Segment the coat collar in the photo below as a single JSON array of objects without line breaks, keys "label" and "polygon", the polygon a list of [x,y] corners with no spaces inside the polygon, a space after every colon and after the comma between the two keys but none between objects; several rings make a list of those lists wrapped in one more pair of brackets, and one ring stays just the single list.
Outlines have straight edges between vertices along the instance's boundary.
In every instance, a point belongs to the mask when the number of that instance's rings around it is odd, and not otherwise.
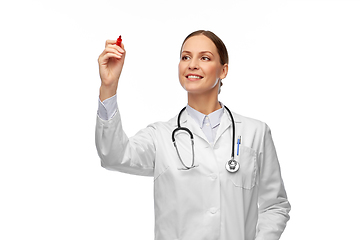
[{"label": "coat collar", "polygon": [[187,105],[186,108],[187,111],[191,118],[192,118],[197,122],[201,129],[204,127],[205,119],[205,117],[207,117],[210,124],[211,128],[213,128],[217,127],[220,123],[221,118],[224,112],[224,108],[222,103],[221,105],[221,108],[207,115],[204,114],[192,108],[191,106]]},{"label": "coat collar", "polygon": [[[191,117],[189,115],[186,109],[185,109],[183,113],[181,114],[180,119],[181,126],[189,128],[192,132],[194,134],[201,138],[202,138],[206,141],[208,140],[207,139],[201,128],[200,128],[198,123]],[[230,115],[227,110],[224,110],[224,113],[221,119],[219,128],[218,128],[214,142],[214,145],[216,142],[219,138],[232,124]],[[237,123],[241,123],[241,116],[231,111],[232,114],[234,118],[235,126]],[[177,120],[178,114],[175,118],[174,124],[173,124],[176,129],[177,125]]]}]

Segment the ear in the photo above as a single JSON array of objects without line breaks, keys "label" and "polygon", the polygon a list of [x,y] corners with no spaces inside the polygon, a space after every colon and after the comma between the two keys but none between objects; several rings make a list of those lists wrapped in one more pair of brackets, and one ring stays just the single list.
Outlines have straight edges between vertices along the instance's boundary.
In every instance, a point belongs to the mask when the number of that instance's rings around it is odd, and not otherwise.
[{"label": "ear", "polygon": [[220,75],[220,79],[224,79],[227,75],[228,71],[228,65],[226,62],[222,67],[221,74]]}]

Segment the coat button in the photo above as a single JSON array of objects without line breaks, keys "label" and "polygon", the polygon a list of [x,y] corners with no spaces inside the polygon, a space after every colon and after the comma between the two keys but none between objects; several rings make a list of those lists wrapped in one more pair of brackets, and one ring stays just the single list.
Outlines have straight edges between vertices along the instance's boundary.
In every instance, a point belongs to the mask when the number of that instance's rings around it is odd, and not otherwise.
[{"label": "coat button", "polygon": [[210,208],[210,212],[213,214],[215,214],[218,210],[219,209],[215,207],[211,207],[213,208]]},{"label": "coat button", "polygon": [[213,180],[216,180],[217,179],[217,175],[215,173],[211,173],[213,174],[210,174],[210,178]]}]

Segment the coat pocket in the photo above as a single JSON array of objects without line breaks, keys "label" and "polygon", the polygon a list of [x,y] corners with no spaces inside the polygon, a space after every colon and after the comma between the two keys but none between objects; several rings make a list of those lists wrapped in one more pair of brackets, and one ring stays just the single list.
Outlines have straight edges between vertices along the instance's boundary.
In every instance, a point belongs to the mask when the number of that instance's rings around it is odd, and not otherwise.
[{"label": "coat pocket", "polygon": [[249,190],[253,188],[254,187],[256,182],[257,168],[257,155],[255,150],[251,148],[244,146],[240,146],[240,149],[239,156],[235,156],[235,159],[239,162],[240,166],[239,170],[237,172],[233,173],[228,173],[230,174],[230,178],[234,185],[234,186]]}]

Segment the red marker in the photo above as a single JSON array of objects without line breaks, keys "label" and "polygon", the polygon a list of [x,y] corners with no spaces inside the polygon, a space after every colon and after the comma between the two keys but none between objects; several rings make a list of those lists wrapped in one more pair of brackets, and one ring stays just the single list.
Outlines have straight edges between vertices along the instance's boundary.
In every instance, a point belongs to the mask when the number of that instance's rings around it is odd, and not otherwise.
[{"label": "red marker", "polygon": [[121,44],[122,40],[121,35],[120,35],[117,40],[116,42],[116,46],[117,44],[120,48],[121,46]]}]

